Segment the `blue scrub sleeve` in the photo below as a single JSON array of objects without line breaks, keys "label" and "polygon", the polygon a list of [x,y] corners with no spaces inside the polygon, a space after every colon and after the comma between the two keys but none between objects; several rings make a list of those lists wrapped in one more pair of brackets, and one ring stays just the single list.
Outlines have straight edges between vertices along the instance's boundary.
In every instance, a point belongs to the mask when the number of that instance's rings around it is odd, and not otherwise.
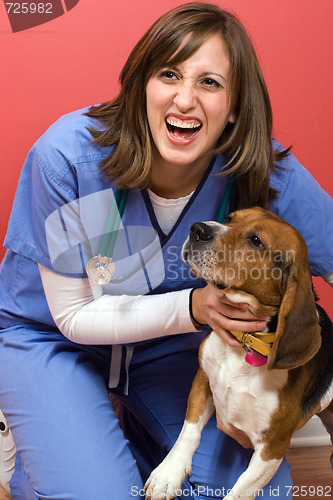
[{"label": "blue scrub sleeve", "polygon": [[50,262],[49,253],[45,236],[45,219],[57,208],[75,199],[76,195],[64,182],[62,172],[68,171],[65,158],[59,157],[55,159],[59,173],[58,177],[48,171],[48,167],[40,158],[36,144],[29,153],[23,166],[15,197],[4,245],[12,250],[40,263],[44,266],[52,269]]},{"label": "blue scrub sleeve", "polygon": [[272,177],[271,185],[280,192],[278,196],[270,205],[270,210],[277,214],[297,229],[306,241],[308,249],[308,256],[312,274],[316,276],[323,276],[333,271],[333,200],[322,188],[312,176],[297,160],[293,155],[289,155],[280,165],[281,168],[277,169]]}]

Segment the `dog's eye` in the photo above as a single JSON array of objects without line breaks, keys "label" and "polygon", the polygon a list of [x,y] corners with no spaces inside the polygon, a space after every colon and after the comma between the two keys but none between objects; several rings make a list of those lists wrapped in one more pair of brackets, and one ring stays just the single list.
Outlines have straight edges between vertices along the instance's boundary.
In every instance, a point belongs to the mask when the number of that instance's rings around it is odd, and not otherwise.
[{"label": "dog's eye", "polygon": [[250,234],[247,238],[250,244],[255,248],[259,249],[263,249],[265,248],[262,242],[259,237],[255,234]]},{"label": "dog's eye", "polygon": [[229,216],[225,216],[223,222],[225,224],[227,224],[231,222],[232,220],[232,216],[228,215]]}]

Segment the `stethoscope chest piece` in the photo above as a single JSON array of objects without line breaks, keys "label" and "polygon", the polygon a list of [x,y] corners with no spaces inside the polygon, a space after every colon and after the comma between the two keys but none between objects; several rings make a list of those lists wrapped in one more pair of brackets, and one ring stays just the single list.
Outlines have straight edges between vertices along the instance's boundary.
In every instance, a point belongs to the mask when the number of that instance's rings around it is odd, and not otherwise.
[{"label": "stethoscope chest piece", "polygon": [[101,285],[105,285],[109,283],[115,271],[115,265],[112,258],[104,256],[99,255],[91,258],[88,262],[86,267],[86,271],[89,277],[96,283]]}]

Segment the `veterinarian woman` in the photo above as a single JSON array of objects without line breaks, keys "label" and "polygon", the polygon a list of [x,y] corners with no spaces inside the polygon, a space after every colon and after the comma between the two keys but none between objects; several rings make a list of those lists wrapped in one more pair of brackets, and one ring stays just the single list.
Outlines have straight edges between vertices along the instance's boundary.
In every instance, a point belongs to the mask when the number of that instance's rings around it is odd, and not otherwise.
[{"label": "veterinarian woman", "polygon": [[[210,325],[231,344],[229,329],[252,331],[265,328],[264,318],[254,318],[247,310],[220,299],[213,287],[192,275],[181,259],[181,248],[194,221],[222,219],[232,208],[259,205],[270,208],[295,226],[307,241],[312,273],[323,276],[333,272],[333,201],[294,157],[271,139],[272,121],[270,102],[258,62],[247,33],[235,17],[208,3],[185,4],[162,16],[137,43],[121,72],[121,91],[115,99],[103,105],[70,113],[53,124],[31,149],[21,175],[5,242],[7,252],[1,269],[0,336],[0,404],[17,446],[15,471],[6,487],[15,499],[127,500],[142,496],[143,481],[171,447],[182,427],[190,385],[197,368],[198,347],[205,333],[202,325]],[[192,475],[184,485],[182,498],[223,498],[249,461],[251,452],[217,429],[214,416],[203,431],[202,440],[194,458]],[[284,463],[261,497],[269,499],[273,488],[280,488],[280,498],[286,497],[285,486],[291,484],[288,465]],[[116,399],[124,434],[109,398],[109,389]]]}]

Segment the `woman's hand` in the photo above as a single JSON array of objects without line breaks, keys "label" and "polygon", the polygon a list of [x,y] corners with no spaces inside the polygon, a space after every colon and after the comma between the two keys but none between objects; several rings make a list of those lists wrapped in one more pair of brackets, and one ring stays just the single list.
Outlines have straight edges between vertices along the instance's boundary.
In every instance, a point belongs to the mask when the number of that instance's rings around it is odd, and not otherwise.
[{"label": "woman's hand", "polygon": [[242,446],[247,449],[252,448],[253,448],[253,445],[250,439],[246,434],[235,427],[231,425],[231,429],[227,430],[226,429],[218,415],[216,413],[217,427],[217,428],[228,435],[234,439]]},{"label": "woman's hand", "polygon": [[192,296],[192,312],[195,319],[198,323],[207,324],[231,346],[239,346],[240,344],[230,332],[230,330],[247,332],[260,331],[266,327],[266,323],[263,318],[258,318],[248,310],[248,304],[234,303],[230,301],[219,291],[215,289],[212,285],[209,284],[203,288],[194,289]]}]

